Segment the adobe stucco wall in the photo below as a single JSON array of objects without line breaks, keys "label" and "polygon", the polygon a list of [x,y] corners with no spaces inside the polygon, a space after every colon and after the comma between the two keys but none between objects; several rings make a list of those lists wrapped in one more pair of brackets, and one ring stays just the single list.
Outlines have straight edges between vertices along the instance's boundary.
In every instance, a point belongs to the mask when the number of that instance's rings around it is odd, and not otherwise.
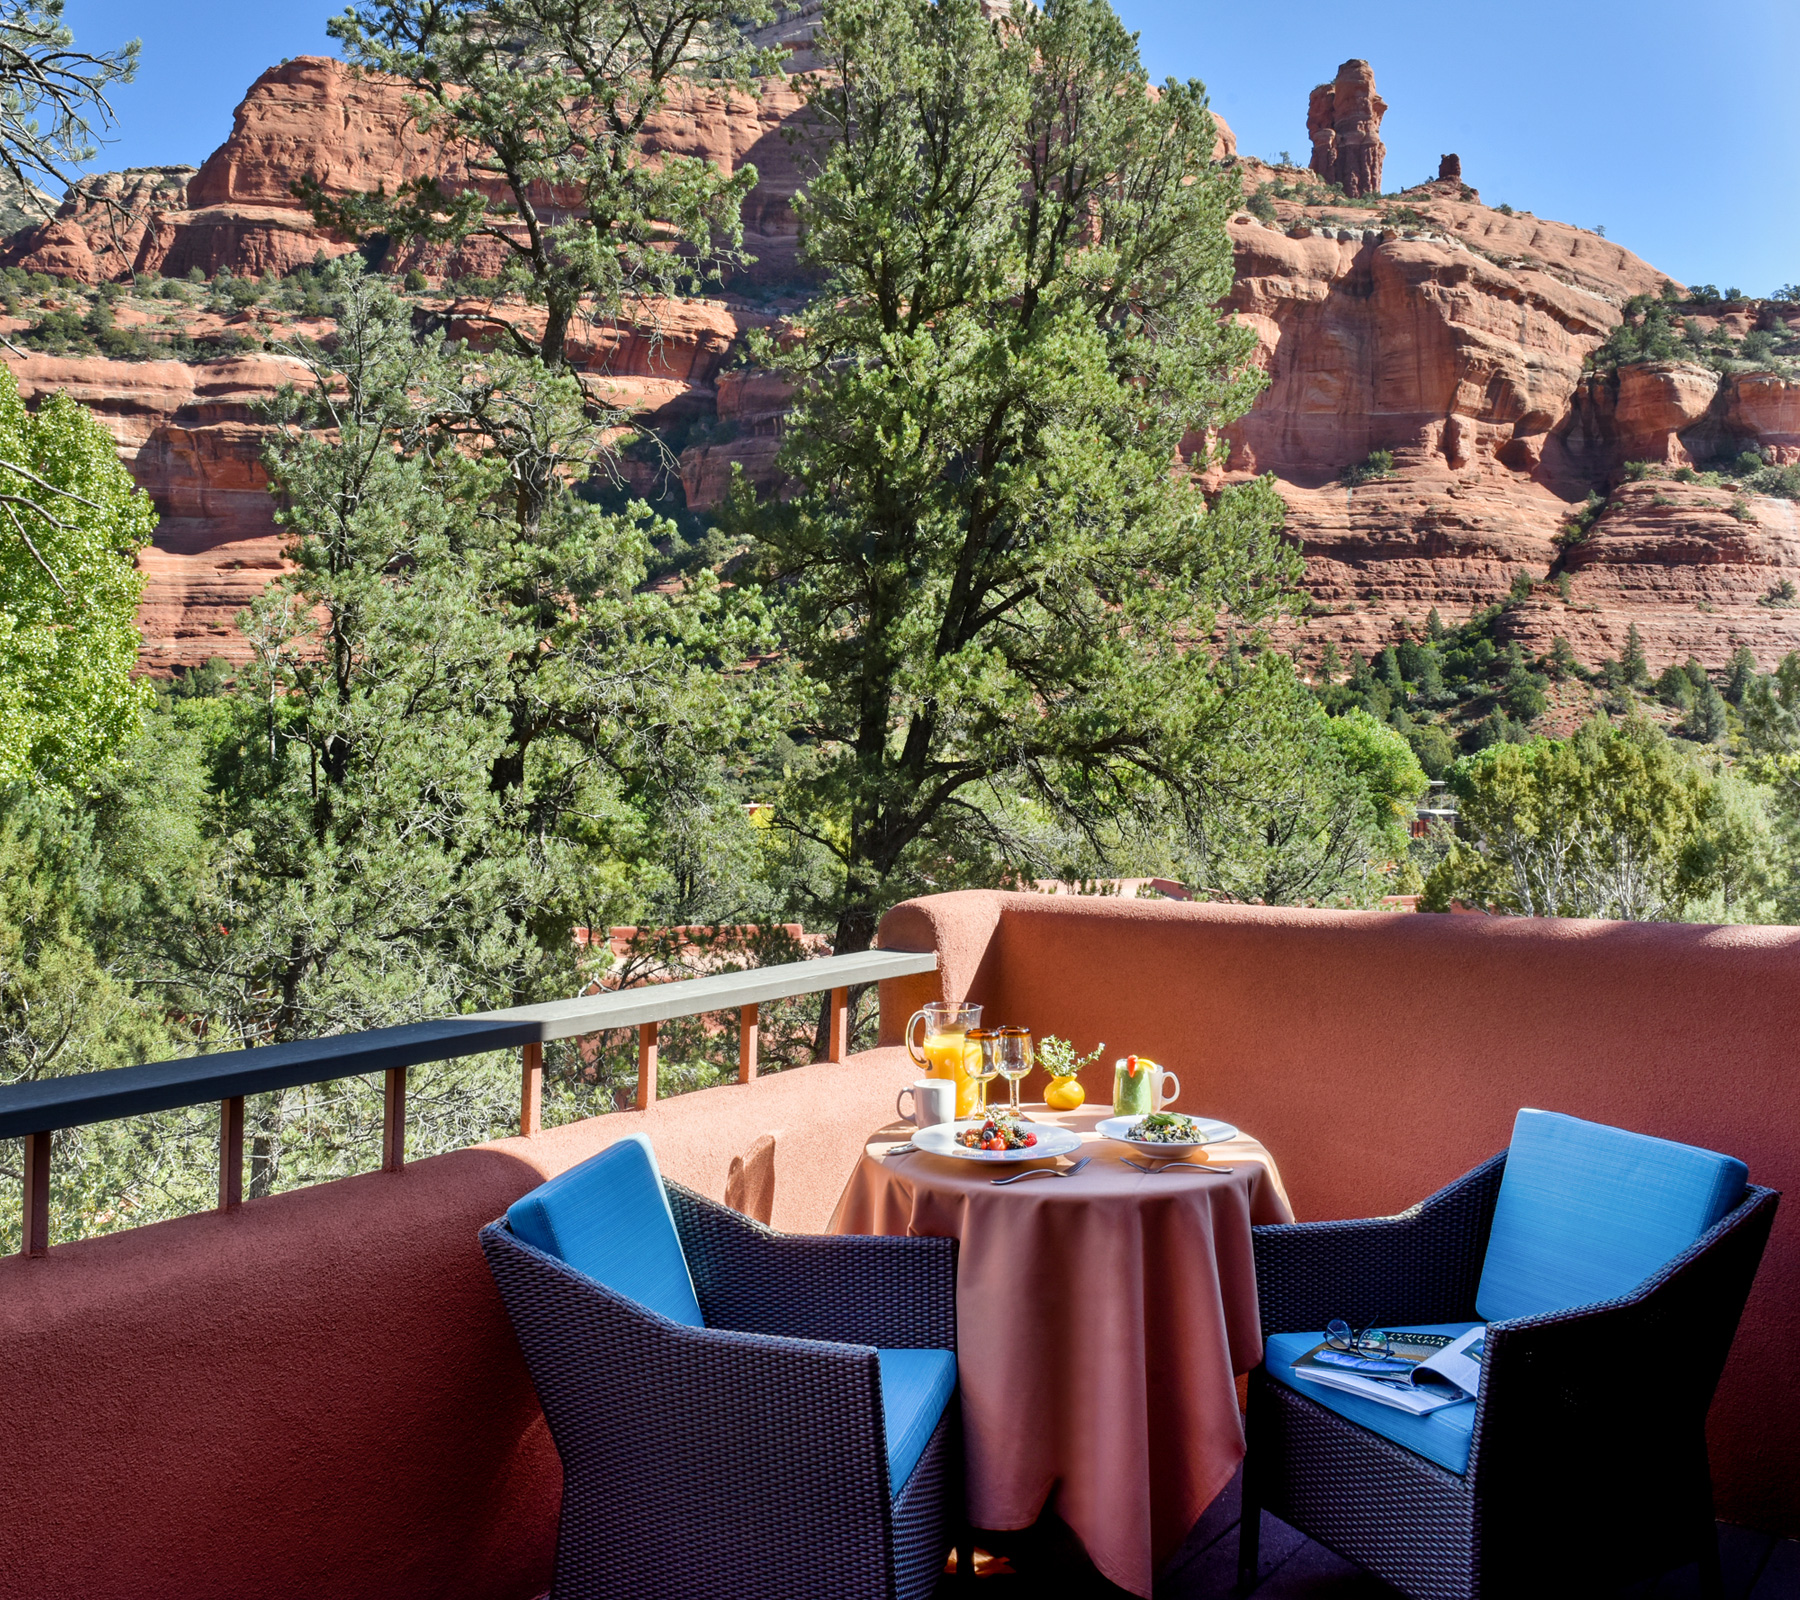
[{"label": "adobe stucco wall", "polygon": [[476,1242],[476,1231],[528,1189],[636,1128],[649,1131],[667,1174],[719,1199],[730,1161],[766,1132],[777,1132],[775,1225],[821,1230],[868,1130],[891,1119],[896,1090],[916,1074],[901,1052],[875,1051],[842,1065],[823,1064],[493,1144],[248,1203],[230,1215],[204,1214],[52,1249],[45,1259],[0,1258],[0,1598],[22,1600],[391,1600],[399,1596],[526,1600],[549,1587],[561,1472],[527,1375]]},{"label": "adobe stucco wall", "polygon": [[[1543,1105],[1737,1153],[1758,1181],[1800,1192],[1800,930],[1620,926],[954,894],[897,907],[882,926],[884,945],[939,951],[940,973],[882,986],[884,1050],[468,1151],[99,1240],[52,1248],[47,1260],[0,1259],[0,1497],[0,1600],[430,1596],[528,1600],[548,1584],[559,1480],[556,1458],[473,1235],[523,1191],[638,1126],[648,1130],[670,1175],[718,1197],[730,1158],[777,1130],[776,1225],[821,1229],[866,1132],[889,1119],[895,1092],[915,1071],[892,1043],[915,1005],[939,992],[983,1000],[990,1018],[1158,1056],[1183,1076],[1183,1105],[1238,1121],[1270,1146],[1303,1218],[1398,1210],[1504,1144],[1519,1105]],[[1783,1210],[1713,1418],[1714,1457],[1726,1516],[1784,1532],[1800,1530],[1800,1392],[1790,1360],[1800,1316],[1800,1228],[1791,1202]]]},{"label": "adobe stucco wall", "polygon": [[1072,1038],[1080,1050],[1106,1040],[1106,1069],[1085,1082],[1091,1099],[1110,1097],[1110,1060],[1132,1050],[1174,1067],[1184,1085],[1179,1107],[1238,1122],[1271,1149],[1301,1219],[1381,1215],[1402,1209],[1506,1144],[1517,1108],[1539,1106],[1730,1152],[1786,1196],[1711,1419],[1712,1456],[1723,1517],[1792,1535],[1800,1530],[1800,1385],[1793,1365],[1800,1327],[1800,928],[1733,928],[1315,911],[963,892],[908,903],[888,913],[879,940],[886,947],[940,949],[940,973],[884,995],[884,1041],[932,986],[985,1004],[984,1022],[1016,1022]]}]

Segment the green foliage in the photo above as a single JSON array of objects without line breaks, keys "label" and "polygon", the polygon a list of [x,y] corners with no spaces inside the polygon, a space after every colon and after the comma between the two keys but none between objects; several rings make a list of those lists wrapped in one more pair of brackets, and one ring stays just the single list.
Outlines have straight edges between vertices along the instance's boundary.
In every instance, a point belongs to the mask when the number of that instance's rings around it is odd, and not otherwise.
[{"label": "green foliage", "polygon": [[1221,739],[1208,771],[1216,794],[1197,825],[1186,832],[1172,864],[1183,880],[1244,901],[1274,904],[1305,903],[1369,904],[1394,889],[1393,870],[1406,859],[1406,824],[1428,781],[1404,736],[1359,708],[1330,718],[1304,692],[1279,656],[1265,655],[1248,670],[1242,693],[1227,709],[1236,737]]},{"label": "green foliage", "polygon": [[112,439],[86,410],[60,394],[28,413],[10,372],[0,373],[0,784],[23,780],[67,786],[85,784],[133,733],[148,691],[131,679],[139,642],[135,615],[143,584],[134,562],[156,524],[154,510],[119,463]]},{"label": "green foliage", "polygon": [[1247,208],[1251,214],[1266,224],[1273,224],[1277,219],[1277,209],[1270,191],[1273,186],[1268,183],[1258,187],[1247,203]]},{"label": "green foliage", "polygon": [[96,130],[112,125],[113,113],[108,96],[114,85],[130,83],[135,75],[140,43],[134,40],[114,50],[96,53],[76,48],[73,35],[63,21],[64,0],[0,0],[0,166],[20,187],[51,181],[61,190],[71,186],[74,170],[96,157]]},{"label": "green foliage", "polygon": [[1755,655],[1747,645],[1740,645],[1734,654],[1729,665],[1727,682],[1723,696],[1732,706],[1741,706],[1751,685],[1756,679],[1758,670]]},{"label": "green foliage", "polygon": [[1348,485],[1357,486],[1390,478],[1395,475],[1394,459],[1390,450],[1374,450],[1361,463],[1346,469],[1341,475],[1342,481]]},{"label": "green foliage", "polygon": [[1542,714],[1548,709],[1547,678],[1529,668],[1515,647],[1502,687],[1502,700],[1508,712],[1517,719],[1527,721]]},{"label": "green foliage", "polygon": [[1406,732],[1407,741],[1419,765],[1428,779],[1435,781],[1443,779],[1457,756],[1456,746],[1448,733],[1440,724],[1428,723],[1416,725]]},{"label": "green foliage", "polygon": [[652,157],[641,147],[644,125],[677,94],[750,87],[753,73],[775,70],[781,53],[748,46],[743,30],[773,19],[765,0],[481,0],[450,6],[435,0],[365,0],[326,25],[350,62],[406,81],[417,127],[471,158],[371,195],[334,196],[310,173],[294,187],[319,222],[363,241],[455,245],[477,238],[499,247],[509,259],[504,278],[546,313],[542,330],[495,310],[483,317],[517,351],[560,366],[569,329],[579,314],[615,315],[629,302],[647,315],[656,298],[691,288],[742,256],[741,202],[758,180],[755,166],[742,162],[728,175],[711,161],[662,147]]},{"label": "green foliage", "polygon": [[1650,679],[1649,668],[1640,633],[1635,623],[1628,625],[1626,646],[1620,657],[1620,678],[1627,687],[1638,688],[1648,686]]},{"label": "green foliage", "polygon": [[1454,767],[1449,782],[1460,803],[1459,839],[1427,881],[1423,905],[1442,911],[1455,900],[1513,914],[1675,920],[1706,903],[1723,915],[1741,915],[1766,867],[1768,829],[1756,826],[1734,785],[1679,752],[1655,726],[1635,718],[1618,728],[1592,723],[1569,740],[1493,745]]},{"label": "green foliage", "polygon": [[1591,534],[1607,503],[1606,498],[1596,492],[1591,492],[1586,500],[1564,524],[1555,537],[1559,545],[1570,547],[1584,542]]},{"label": "green foliage", "polygon": [[1265,687],[1269,672],[1187,648],[1224,608],[1250,626],[1291,590],[1298,556],[1279,536],[1283,507],[1267,479],[1227,489],[1210,505],[1195,481],[1169,472],[1182,436],[1243,414],[1260,386],[1251,331],[1217,316],[1233,270],[1225,223],[1239,202],[1232,176],[1211,166],[1214,125],[1200,84],[1168,83],[1152,98],[1132,38],[1101,0],[1067,0],[994,29],[974,0],[832,0],[814,45],[830,69],[809,87],[818,169],[797,201],[805,255],[824,281],[787,341],[759,338],[755,357],[797,384],[781,459],[797,490],[757,506],[740,487],[732,510],[807,696],[793,733],[802,755],[781,786],[776,824],[820,843],[838,862],[835,949],[865,948],[882,906],[923,887],[990,880],[1048,828],[1072,829],[1102,850],[1130,814],[1199,824],[1215,750],[1243,684]]}]

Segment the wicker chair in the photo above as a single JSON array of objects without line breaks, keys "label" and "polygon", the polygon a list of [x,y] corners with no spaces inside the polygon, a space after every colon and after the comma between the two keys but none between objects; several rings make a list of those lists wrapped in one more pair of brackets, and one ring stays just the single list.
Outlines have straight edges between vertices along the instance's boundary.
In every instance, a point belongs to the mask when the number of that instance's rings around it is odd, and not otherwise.
[{"label": "wicker chair", "polygon": [[[798,1236],[779,1234],[656,1174],[647,1139],[619,1142],[518,1203],[479,1238],[512,1321],[565,1471],[552,1600],[707,1597],[921,1600],[935,1591],[953,1540],[952,1505],[960,1506],[960,1442],[953,1384],[955,1317],[955,1241],[932,1238]],[[571,1242],[520,1208],[599,1163],[646,1165],[662,1205],[626,1217],[611,1196],[581,1196],[592,1232],[611,1231],[596,1257],[593,1238]],[[671,1269],[660,1281],[619,1260],[619,1234],[628,1253],[649,1237]],[[660,1306],[663,1313],[598,1279],[604,1274]],[[679,1247],[658,1238],[665,1212]]]},{"label": "wicker chair", "polygon": [[1490,1600],[1511,1596],[1600,1595],[1697,1560],[1706,1594],[1722,1592],[1705,1438],[1705,1418],[1769,1234],[1779,1195],[1737,1179],[1706,1230],[1642,1279],[1584,1305],[1488,1319],[1480,1393],[1466,1408],[1467,1466],[1455,1471],[1341,1414],[1358,1406],[1384,1430],[1386,1407],[1271,1374],[1322,1333],[1280,1338],[1280,1330],[1322,1329],[1334,1318],[1391,1328],[1472,1325],[1491,1279],[1483,1276],[1509,1156],[1504,1151],[1397,1218],[1255,1228],[1254,1248],[1267,1359],[1251,1376],[1239,1559],[1239,1593],[1256,1588],[1260,1513],[1264,1509],[1380,1577],[1412,1600]]}]

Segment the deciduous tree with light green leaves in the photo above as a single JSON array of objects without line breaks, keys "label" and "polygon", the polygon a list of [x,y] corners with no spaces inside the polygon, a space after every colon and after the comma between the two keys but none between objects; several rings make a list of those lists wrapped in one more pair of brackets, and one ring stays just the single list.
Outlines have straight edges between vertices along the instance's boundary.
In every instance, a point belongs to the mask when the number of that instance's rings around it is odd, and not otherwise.
[{"label": "deciduous tree with light green leaves", "polygon": [[0,783],[27,780],[65,786],[81,785],[135,733],[148,691],[131,677],[141,642],[135,617],[144,582],[134,560],[152,534],[157,519],[148,496],[134,487],[108,434],[86,409],[61,394],[50,397],[34,414],[26,410],[11,372],[0,370]]},{"label": "deciduous tree with light green leaves", "polygon": [[781,458],[794,492],[755,507],[740,493],[732,516],[752,540],[751,568],[779,614],[784,648],[811,689],[776,817],[835,856],[834,948],[867,948],[883,908],[911,892],[979,880],[1021,860],[1021,815],[1047,815],[1099,844],[1129,810],[1198,818],[1234,688],[1205,643],[1223,612],[1249,627],[1270,611],[1299,575],[1278,496],[1265,479],[1207,496],[1179,447],[1242,414],[1260,388],[1252,334],[1218,309],[1233,280],[1226,220],[1241,200],[1235,177],[1212,166],[1215,130],[1201,84],[1170,81],[1153,93],[1131,36],[1103,0],[1055,0],[990,21],[977,0],[828,0],[815,46],[828,68],[811,85],[814,173],[797,202],[804,253],[824,282],[785,340],[763,340],[757,355],[797,385]]},{"label": "deciduous tree with light green leaves", "polygon": [[1569,739],[1493,745],[1453,767],[1448,781],[1459,802],[1458,839],[1426,881],[1424,908],[1445,911],[1455,901],[1511,914],[1632,920],[1757,920],[1764,897],[1772,839],[1760,802],[1748,784],[1679,750],[1653,723],[1634,717],[1618,726],[1592,722]]}]

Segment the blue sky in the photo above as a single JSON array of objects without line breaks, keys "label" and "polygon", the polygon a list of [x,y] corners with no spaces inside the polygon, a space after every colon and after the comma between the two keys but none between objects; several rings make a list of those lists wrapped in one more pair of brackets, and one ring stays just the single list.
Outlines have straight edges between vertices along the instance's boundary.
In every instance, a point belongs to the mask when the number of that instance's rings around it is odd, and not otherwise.
[{"label": "blue sky", "polygon": [[[1484,200],[1587,226],[1604,224],[1608,235],[1679,279],[1763,293],[1800,278],[1800,119],[1791,114],[1795,62],[1800,59],[1800,7],[1791,0],[1744,0],[1726,12],[1656,0],[1630,5],[1583,0],[1517,0],[1508,7],[1289,0],[1278,6],[1196,4],[1191,0],[1115,0],[1155,76],[1201,77],[1247,153],[1306,160],[1305,113],[1308,90],[1353,55],[1370,59],[1387,102],[1388,188],[1435,174],[1439,154],[1455,150]],[[145,42],[139,81],[119,92],[120,138],[104,150],[95,168],[201,161],[229,132],[232,111],[253,79],[281,57],[330,51],[323,24],[343,0],[69,0],[66,15],[80,43],[98,48],[137,35]]]}]

